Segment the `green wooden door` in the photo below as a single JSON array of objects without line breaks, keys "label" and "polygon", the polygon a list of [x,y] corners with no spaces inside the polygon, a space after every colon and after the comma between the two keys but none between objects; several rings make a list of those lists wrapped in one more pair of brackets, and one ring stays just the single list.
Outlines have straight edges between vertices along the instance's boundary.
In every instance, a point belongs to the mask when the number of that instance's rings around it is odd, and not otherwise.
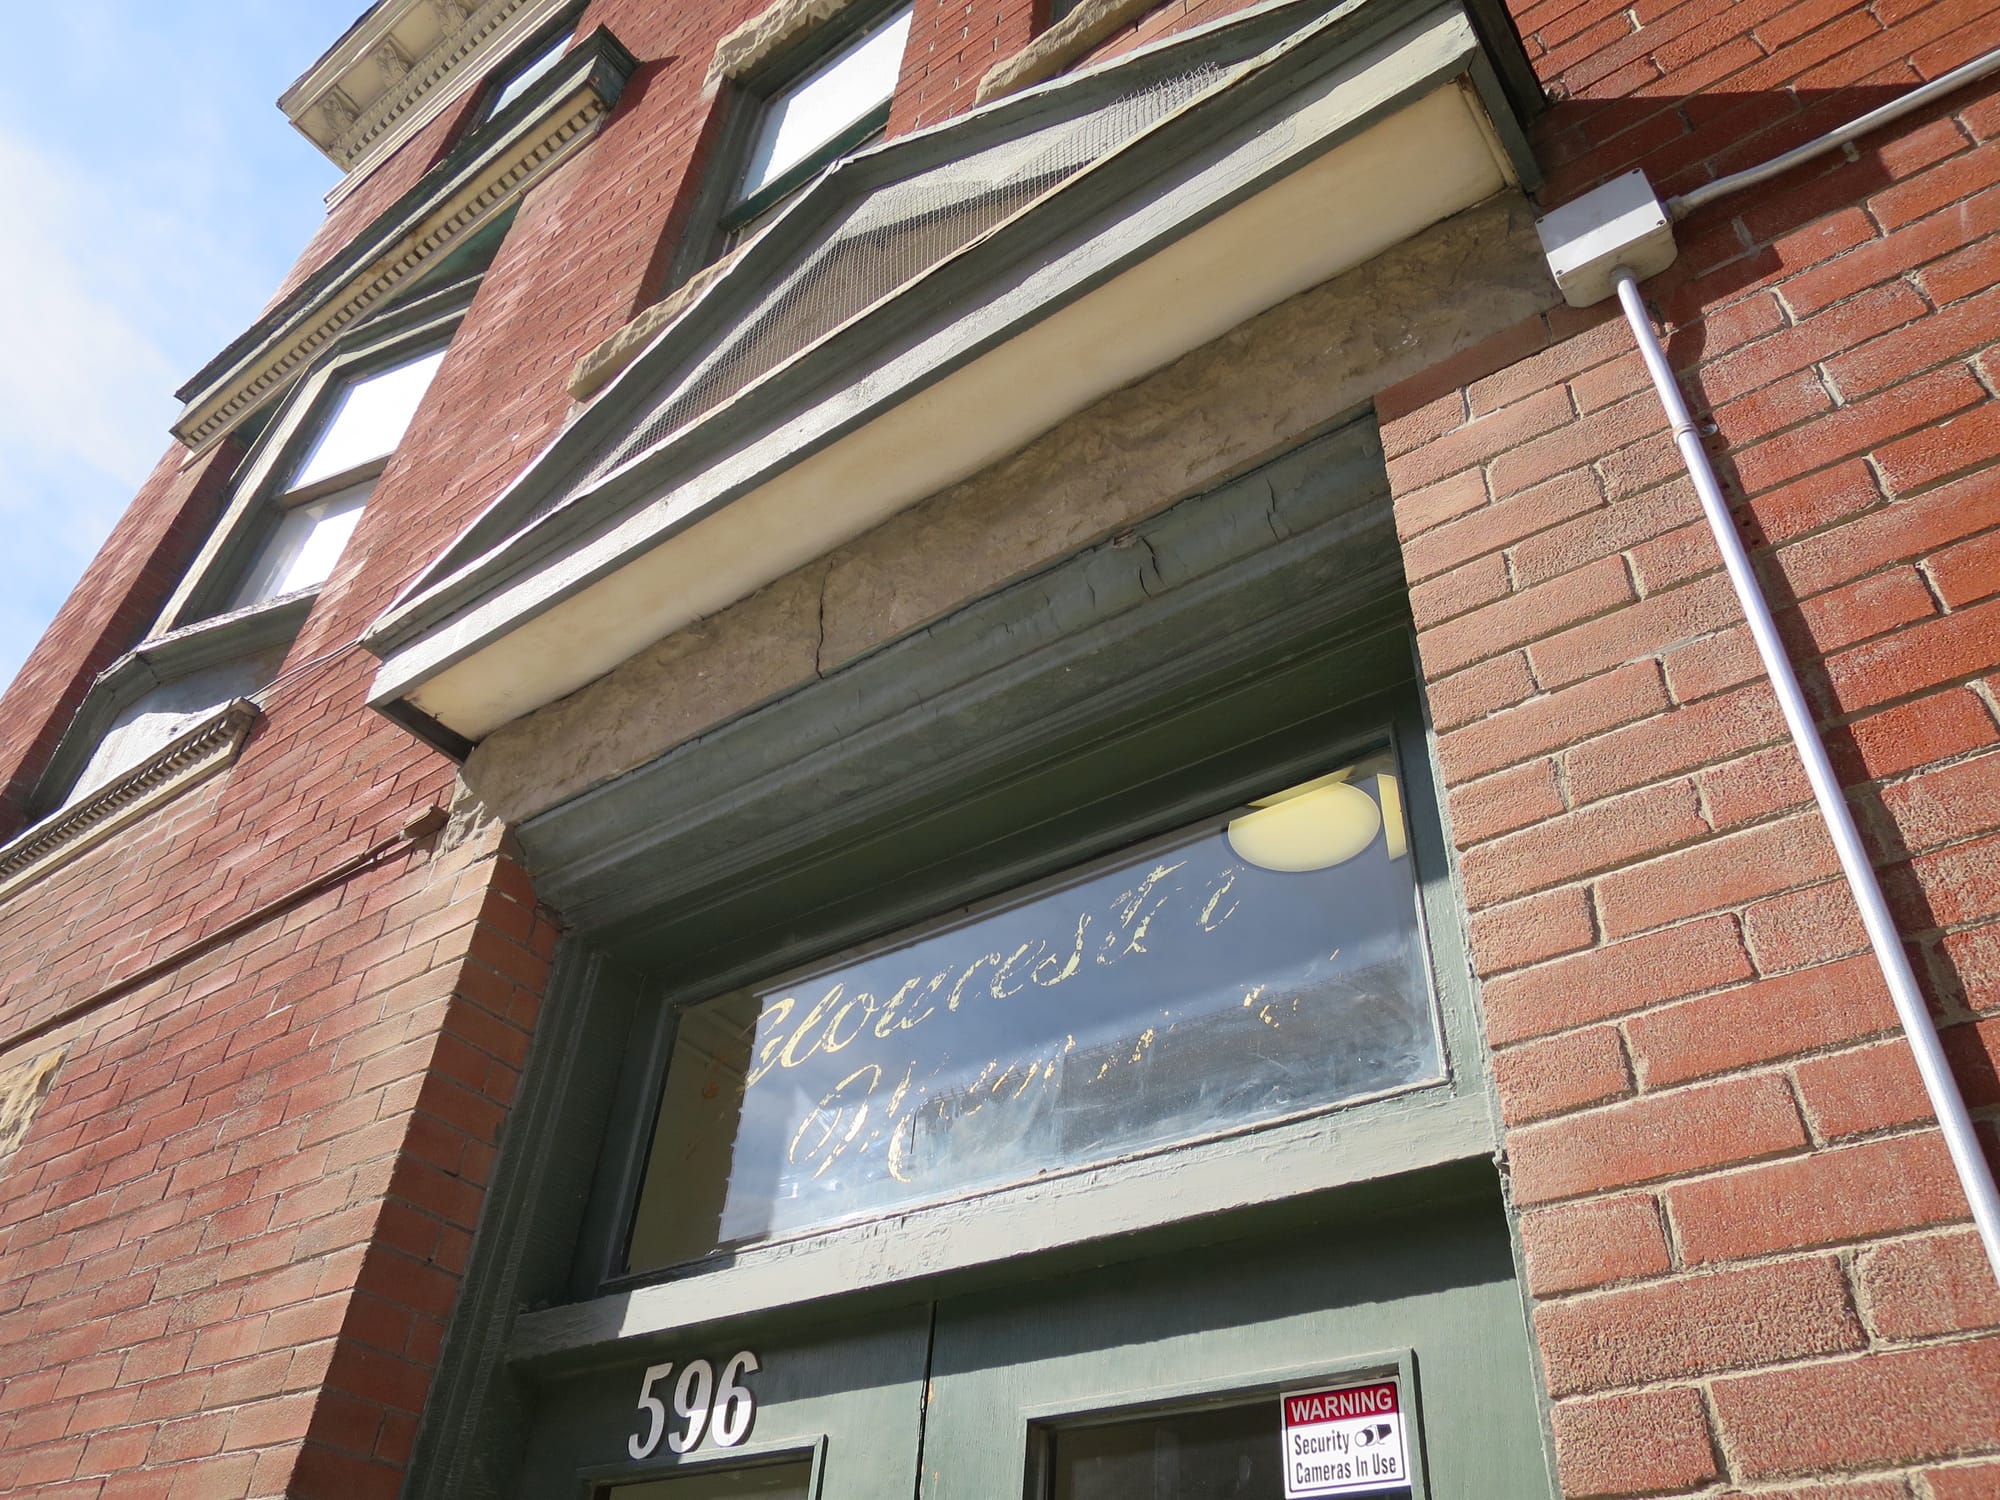
[{"label": "green wooden door", "polygon": [[1278,1393],[1391,1376],[1408,1395],[1407,1443],[1416,1500],[1548,1500],[1551,1490],[1523,1312],[1500,1207],[1492,1202],[1371,1222],[1363,1210],[1290,1227],[1279,1235],[1131,1262],[938,1304],[919,1500],[1274,1500],[1284,1494]]},{"label": "green wooden door", "polygon": [[[1411,1482],[1380,1491],[1421,1500],[1550,1500],[1537,1390],[1503,1214],[1495,1197],[1409,1203],[1393,1186],[1331,1195],[1247,1236],[1191,1247],[1186,1236],[1126,1245],[1119,1260],[1086,1268],[1034,1257],[980,1288],[803,1330],[770,1316],[719,1323],[672,1346],[650,1346],[613,1365],[543,1374],[521,1496],[541,1500],[881,1500],[1279,1500],[1286,1458],[1278,1420],[1280,1393],[1396,1381],[1405,1421],[1398,1442]],[[715,1382],[745,1350],[753,1355],[738,1384],[755,1410],[732,1410]]]}]

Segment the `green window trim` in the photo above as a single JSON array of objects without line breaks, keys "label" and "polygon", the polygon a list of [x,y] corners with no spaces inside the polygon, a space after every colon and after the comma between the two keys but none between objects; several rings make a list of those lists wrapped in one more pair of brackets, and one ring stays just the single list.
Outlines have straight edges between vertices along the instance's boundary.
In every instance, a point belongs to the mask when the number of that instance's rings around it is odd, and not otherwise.
[{"label": "green window trim", "polygon": [[887,100],[826,141],[819,149],[792,165],[754,193],[739,199],[722,215],[718,227],[724,236],[733,238],[789,198],[833,162],[857,150],[880,137],[886,127],[891,107]]}]

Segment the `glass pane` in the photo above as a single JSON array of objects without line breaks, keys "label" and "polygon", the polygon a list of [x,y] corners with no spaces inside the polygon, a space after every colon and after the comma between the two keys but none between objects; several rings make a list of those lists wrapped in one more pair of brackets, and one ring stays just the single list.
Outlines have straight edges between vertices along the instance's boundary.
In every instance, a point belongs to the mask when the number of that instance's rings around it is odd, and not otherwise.
[{"label": "glass pane", "polygon": [[242,658],[214,666],[149,691],[121,713],[96,748],[65,801],[66,805],[78,800],[139,765],[206,716],[232,700],[257,691],[272,680],[288,648],[282,643]]},{"label": "glass pane", "polygon": [[317,439],[286,489],[300,489],[393,453],[446,352],[440,348],[406,363],[364,377],[347,386],[326,418]]},{"label": "glass pane", "polygon": [[601,1492],[604,1500],[734,1500],[738,1497],[758,1497],[762,1500],[809,1500],[812,1464],[808,1459],[789,1462],[720,1468],[707,1464],[683,1474],[637,1484],[617,1486]]},{"label": "glass pane", "polygon": [[315,585],[328,577],[357,524],[374,484],[372,479],[285,511],[226,608],[238,609]]},{"label": "glass pane", "polygon": [[1393,763],[1386,752],[1257,803],[1221,827],[1209,824],[1093,865],[1042,888],[834,963],[689,1007],[681,1015],[631,1247],[632,1267],[652,1270],[730,1247],[931,1202],[1440,1078],[1443,1069],[1416,915],[1417,893]]},{"label": "glass pane", "polygon": [[795,84],[771,98],[765,108],[738,198],[754,195],[893,95],[910,26],[910,11],[906,6],[884,25],[854,43]]},{"label": "glass pane", "polygon": [[1266,1400],[1252,1404],[1142,1419],[1057,1433],[1053,1448],[1053,1500],[1281,1500],[1284,1494],[1278,1402]]},{"label": "glass pane", "polygon": [[524,94],[537,82],[556,66],[567,51],[572,36],[566,32],[554,38],[544,50],[522,66],[495,94],[485,111],[483,119],[491,119]]}]

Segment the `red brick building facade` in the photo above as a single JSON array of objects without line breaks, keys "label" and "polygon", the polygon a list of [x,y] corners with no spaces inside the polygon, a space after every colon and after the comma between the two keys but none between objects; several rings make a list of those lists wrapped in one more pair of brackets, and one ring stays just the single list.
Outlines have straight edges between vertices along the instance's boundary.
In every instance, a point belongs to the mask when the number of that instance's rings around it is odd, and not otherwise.
[{"label": "red brick building facade", "polygon": [[[1379,432],[1424,729],[1458,934],[1430,907],[1431,962],[1486,1044],[1447,1052],[1466,1099],[1490,1101],[1492,1144],[1398,1166],[1397,1182],[1483,1160],[1530,1353],[1518,1376],[1549,1479],[1482,1493],[1956,1500],[2000,1494],[2000,1297],[1850,892],[1618,304],[1571,308],[1531,257],[1530,218],[1636,168],[1663,199],[1773,157],[2000,47],[2000,7],[1947,0],[1550,0],[1467,11],[1479,56],[1450,76],[1493,139],[1499,186],[1407,224],[1366,196],[1343,200],[1344,221],[1400,225],[1319,276],[1238,305],[1228,291],[1242,249],[1174,272],[1188,331],[856,521],[717,596],[565,673],[573,632],[516,659],[498,632],[394,677],[446,612],[423,591],[506,551],[494,504],[670,364],[661,353],[841,181],[713,260],[748,107],[871,19],[860,3],[381,4],[307,76],[295,115],[351,173],[263,323],[196,380],[176,440],[7,694],[0,715],[0,1041],[12,1151],[0,1173],[0,1492],[57,1497],[486,1494],[562,1468],[616,1495],[622,1449],[578,1461],[464,1456],[496,1411],[545,1456],[572,1371],[614,1366],[621,1434],[643,1369],[692,1327],[712,1354],[783,1341],[771,1307],[735,1300],[753,1334],[646,1299],[657,1275],[580,1279],[581,1253],[532,1226],[591,1222],[621,1130],[596,1115],[584,1161],[510,1169],[596,1086],[562,1083],[561,973],[599,949],[637,973],[640,921],[582,875],[544,877],[565,813],[790,702],[831,704],[842,682],[1084,555],[1135,558],[1150,525],[1356,417]],[[1642,286],[1732,502],[1989,1156],[2000,1154],[2000,94],[1992,76],[1674,226],[1678,258]],[[103,807],[72,794],[81,719],[156,636],[213,637],[188,580],[228,566],[254,471],[342,340],[415,328],[430,298],[449,346],[336,564],[306,595],[237,743],[178,786],[156,743]],[[915,0],[877,162],[985,149],[983,136],[1182,47],[1222,49],[1194,75],[1242,92],[1315,47],[1377,47],[1373,5],[1173,3]],[[915,1251],[864,1287],[855,1317],[992,1285],[982,1251]],[[548,34],[596,51],[489,116],[492,84]],[[627,1334],[510,1329],[516,1311],[616,1298]],[[1187,160],[1242,122],[1189,91],[1158,128]],[[824,929],[844,942],[934,914],[901,899]],[[1457,1495],[1446,1422],[1430,1414],[1431,1496]],[[798,1317],[848,1317],[839,1288],[780,1299]],[[1373,1175],[1345,1168],[1312,1188],[1335,1211]],[[826,1422],[818,1484],[839,1493],[843,1431]],[[537,1177],[510,1219],[493,1206],[510,1170]],[[1034,1280],[1121,1254],[1087,1245]]]}]

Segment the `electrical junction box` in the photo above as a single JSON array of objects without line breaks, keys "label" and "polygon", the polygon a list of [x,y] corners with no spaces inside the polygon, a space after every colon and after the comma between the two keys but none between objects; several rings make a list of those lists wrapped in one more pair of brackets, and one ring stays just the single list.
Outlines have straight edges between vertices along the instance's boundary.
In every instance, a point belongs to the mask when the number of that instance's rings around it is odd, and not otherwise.
[{"label": "electrical junction box", "polygon": [[1641,281],[1671,266],[1677,255],[1670,219],[1642,171],[1633,171],[1602,185],[1537,220],[1537,229],[1552,275],[1570,306],[1587,307],[1615,295],[1614,273],[1622,266]]}]

